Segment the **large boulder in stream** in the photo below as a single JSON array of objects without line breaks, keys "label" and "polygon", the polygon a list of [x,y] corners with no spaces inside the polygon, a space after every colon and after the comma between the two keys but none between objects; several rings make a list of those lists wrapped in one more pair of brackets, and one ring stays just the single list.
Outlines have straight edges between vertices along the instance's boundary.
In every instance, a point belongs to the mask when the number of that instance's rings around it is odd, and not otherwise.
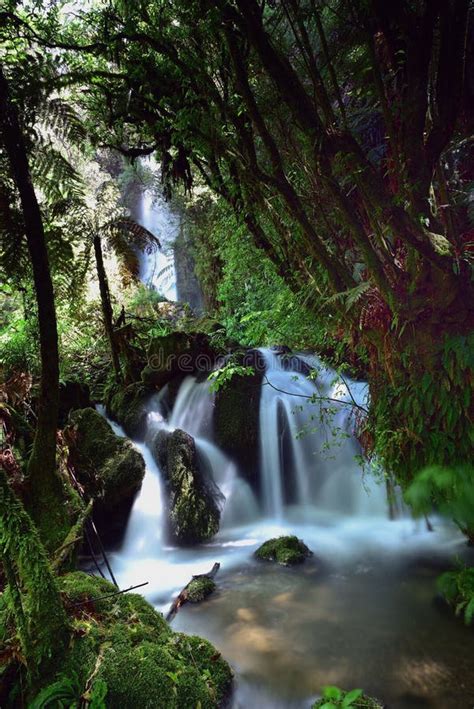
[{"label": "large boulder in stream", "polygon": [[145,464],[141,455],[127,439],[117,436],[108,423],[95,409],[87,408],[71,412],[67,434],[71,455],[77,478],[84,487],[87,496],[94,499],[93,515],[100,532],[106,540],[112,540],[123,531],[135,496],[140,488],[145,472]]},{"label": "large boulder in stream", "polygon": [[168,518],[168,533],[173,542],[184,545],[190,545],[206,541],[215,535],[219,529],[220,513],[223,497],[215,484],[201,469],[198,463],[194,438],[184,431],[178,429],[171,433],[162,429],[157,433],[153,445],[153,453],[163,474],[167,496]]},{"label": "large boulder in stream", "polygon": [[241,476],[248,481],[258,496],[259,492],[259,459],[260,455],[259,426],[261,387],[265,370],[265,361],[262,355],[258,350],[253,349],[245,352],[236,358],[236,364],[253,368],[253,374],[245,375],[234,375],[230,382],[216,392],[213,422],[214,426],[214,441],[239,467]]},{"label": "large boulder in stream", "polygon": [[147,415],[146,403],[153,390],[147,387],[141,382],[133,383],[127,386],[114,382],[105,389],[104,397],[107,415],[122,426],[126,434],[134,439],[143,440],[145,436]]}]

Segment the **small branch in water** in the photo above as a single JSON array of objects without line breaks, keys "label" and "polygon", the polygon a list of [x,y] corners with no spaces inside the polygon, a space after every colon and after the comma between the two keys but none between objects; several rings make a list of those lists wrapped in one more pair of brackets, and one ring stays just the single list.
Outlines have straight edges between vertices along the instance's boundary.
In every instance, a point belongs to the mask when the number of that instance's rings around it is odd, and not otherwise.
[{"label": "small branch in water", "polygon": [[149,582],[145,582],[140,584],[130,587],[126,589],[120,590],[94,598],[92,598],[72,604],[68,607],[72,607],[71,608],[87,604],[88,603],[92,603],[108,598],[128,592],[144,586],[148,585]]},{"label": "small branch in water", "polygon": [[191,581],[190,580],[174,600],[166,617],[166,622],[171,622],[177,613],[181,606],[187,602],[188,598],[187,590],[193,580],[200,579],[204,578],[213,579],[217,573],[220,567],[220,564],[216,562],[213,566],[210,572],[205,574],[193,575]]},{"label": "small branch in water", "polygon": [[352,401],[344,401],[337,399],[331,397],[325,396],[306,395],[287,391],[279,388],[274,385],[269,381],[267,376],[263,375],[266,382],[270,387],[279,392],[287,395],[302,398],[309,400],[315,401],[317,400],[328,401],[342,405],[351,406],[358,409],[362,411],[366,414],[369,414],[368,409],[356,403],[352,396],[351,397]]}]

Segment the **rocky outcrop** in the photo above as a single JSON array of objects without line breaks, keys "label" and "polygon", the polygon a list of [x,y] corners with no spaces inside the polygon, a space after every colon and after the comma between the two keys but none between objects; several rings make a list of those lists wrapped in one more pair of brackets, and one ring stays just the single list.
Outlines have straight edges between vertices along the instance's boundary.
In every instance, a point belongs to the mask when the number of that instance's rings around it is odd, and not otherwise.
[{"label": "rocky outcrop", "polygon": [[305,545],[303,541],[294,536],[284,536],[271,539],[265,542],[256,550],[255,555],[257,559],[265,561],[271,561],[286,566],[290,566],[304,562],[308,557],[312,556],[311,550]]},{"label": "rocky outcrop", "polygon": [[209,336],[201,332],[190,332],[177,331],[152,339],[147,352],[147,364],[142,373],[142,381],[146,386],[158,389],[175,377],[184,375],[204,373],[210,371],[217,355],[210,342]]},{"label": "rocky outcrop", "polygon": [[238,464],[241,474],[251,485],[256,493],[259,494],[259,457],[260,453],[259,434],[259,418],[261,389],[265,366],[264,360],[259,350],[249,350],[236,359],[236,363],[249,367],[253,367],[254,373],[250,375],[234,375],[229,383],[216,393],[214,413],[214,439],[216,444]]},{"label": "rocky outcrop", "polygon": [[70,415],[67,437],[70,449],[71,457],[78,480],[84,487],[87,496],[94,498],[93,518],[105,540],[111,540],[124,531],[129,512],[135,496],[140,488],[145,471],[145,464],[142,457],[129,441],[116,435],[105,419],[95,409],[88,408],[75,411]]},{"label": "rocky outcrop", "polygon": [[132,438],[139,440],[143,440],[146,432],[146,422],[147,416],[146,403],[153,390],[148,389],[144,384],[140,382],[131,384],[125,387],[114,382],[107,389],[105,393],[105,403],[108,416],[119,423],[123,428],[126,434]]},{"label": "rocky outcrop", "polygon": [[199,468],[194,439],[182,430],[178,429],[171,433],[163,430],[158,432],[153,445],[153,452],[164,477],[167,497],[168,517],[168,531],[170,539],[178,544],[189,545],[205,541],[215,535],[219,528],[220,514],[223,498],[215,483]]}]

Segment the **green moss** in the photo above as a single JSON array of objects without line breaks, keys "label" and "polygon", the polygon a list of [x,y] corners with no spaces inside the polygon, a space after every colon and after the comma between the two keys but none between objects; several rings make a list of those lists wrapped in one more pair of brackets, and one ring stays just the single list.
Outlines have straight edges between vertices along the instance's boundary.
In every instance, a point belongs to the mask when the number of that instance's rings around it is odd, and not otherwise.
[{"label": "green moss", "polygon": [[204,709],[212,709],[220,706],[230,689],[232,678],[230,667],[210,643],[198,637],[173,632],[160,614],[138,594],[121,594],[106,598],[99,598],[117,589],[107,581],[78,571],[59,578],[64,600],[71,616],[74,630],[71,646],[58,667],[56,676],[44,678],[43,686],[51,684],[59,677],[77,677],[79,699],[94,672],[91,692],[97,683],[104,683],[107,688],[106,707],[165,709],[186,709],[200,706]]},{"label": "green moss", "polygon": [[187,601],[195,603],[202,601],[214,591],[216,587],[215,581],[207,576],[201,576],[193,579],[189,584],[187,588]]},{"label": "green moss", "polygon": [[259,560],[272,561],[287,566],[298,564],[304,562],[312,553],[304,543],[295,536],[282,536],[282,537],[270,539],[263,544],[256,550],[255,555]]},{"label": "green moss", "polygon": [[94,517],[103,535],[122,529],[135,495],[139,489],[145,472],[145,465],[142,457],[129,441],[116,435],[108,423],[98,412],[91,408],[73,411],[70,417],[70,424],[76,445],[73,451],[75,469],[78,479],[84,487],[88,496],[94,498]]},{"label": "green moss", "polygon": [[168,496],[168,515],[170,535],[173,541],[183,544],[195,544],[209,539],[216,534],[219,528],[220,512],[217,502],[222,495],[210,479],[206,479],[198,465],[194,440],[189,434],[178,429],[171,434],[165,431],[159,431],[154,443],[154,453],[165,476],[166,488]]},{"label": "green moss", "polygon": [[235,358],[236,365],[253,367],[254,374],[243,375],[235,374],[227,385],[219,389],[216,394],[213,420],[215,441],[229,456],[237,462],[242,474],[254,488],[258,489],[259,447],[259,410],[264,364],[261,354],[257,351],[251,350]]},{"label": "green moss", "polygon": [[114,381],[104,392],[107,414],[119,423],[128,435],[133,438],[142,439],[145,435],[147,412],[145,406],[147,399],[151,391],[140,382],[131,384],[125,388]]}]

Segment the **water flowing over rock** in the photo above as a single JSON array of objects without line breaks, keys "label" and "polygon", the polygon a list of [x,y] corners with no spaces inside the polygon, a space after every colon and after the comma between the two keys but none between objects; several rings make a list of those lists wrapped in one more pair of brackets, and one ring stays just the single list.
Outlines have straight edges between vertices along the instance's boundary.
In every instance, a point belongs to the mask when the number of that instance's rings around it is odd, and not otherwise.
[{"label": "water flowing over rock", "polygon": [[354,408],[364,403],[364,385],[352,382],[344,383],[330,370],[324,367],[316,357],[291,356],[268,350],[261,350],[267,366],[260,401],[260,469],[263,509],[268,516],[283,519],[287,505],[298,505],[303,508],[314,507],[325,511],[357,515],[385,515],[387,508],[385,489],[369,476],[364,480],[356,458],[360,450],[352,434],[354,423]]},{"label": "water flowing over rock", "polygon": [[178,428],[172,433],[162,430],[158,432],[153,445],[156,459],[163,473],[167,494],[169,534],[173,541],[186,545],[200,543],[213,537],[219,529],[220,509],[223,499],[217,487],[210,478],[206,478],[198,463],[194,438]]},{"label": "water flowing over rock", "polygon": [[75,411],[70,415],[69,421],[68,438],[71,444],[70,448],[76,474],[79,481],[84,487],[87,495],[94,498],[94,519],[105,540],[113,540],[122,533],[135,496],[141,485],[145,471],[145,464],[142,457],[129,441],[117,436],[104,418],[95,409],[88,408]]},{"label": "water flowing over rock", "polygon": [[265,364],[264,359],[259,350],[249,350],[236,360],[238,364],[253,368],[254,373],[249,375],[234,375],[228,385],[220,389],[216,394],[214,411],[213,428],[214,441],[239,467],[242,477],[249,482],[255,492],[259,495],[259,408]]}]

